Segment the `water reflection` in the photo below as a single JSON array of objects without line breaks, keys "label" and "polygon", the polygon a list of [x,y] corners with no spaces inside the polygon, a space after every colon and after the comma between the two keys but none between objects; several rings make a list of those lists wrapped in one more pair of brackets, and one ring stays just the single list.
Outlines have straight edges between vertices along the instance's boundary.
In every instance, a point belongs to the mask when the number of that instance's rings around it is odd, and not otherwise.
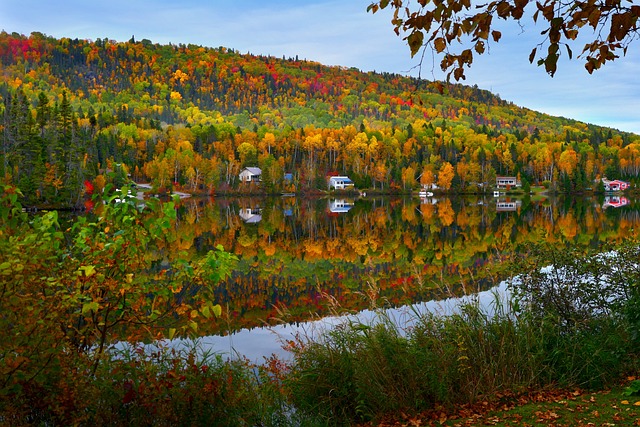
[{"label": "water reflection", "polygon": [[[241,330],[226,336],[213,335],[203,337],[197,340],[201,351],[218,353],[227,359],[241,357],[260,364],[273,355],[284,361],[291,360],[292,354],[286,349],[289,342],[296,341],[300,336],[304,340],[317,340],[325,333],[341,324],[356,323],[371,325],[379,321],[389,321],[398,327],[401,333],[406,331],[418,322],[421,317],[431,314],[444,316],[458,313],[461,305],[476,301],[481,309],[490,316],[493,314],[496,302],[507,303],[509,292],[506,282],[502,282],[500,285],[474,294],[419,303],[401,307],[376,310],[365,309],[353,315],[331,316],[316,320],[292,324],[285,324]],[[170,344],[177,347],[192,348],[193,340],[175,340]]]},{"label": "water reflection", "polygon": [[328,208],[330,213],[345,213],[349,211],[354,205],[354,199],[330,199],[328,202]]},{"label": "water reflection", "polygon": [[261,222],[262,218],[262,210],[259,208],[254,207],[254,208],[249,207],[247,208],[241,208],[239,215],[245,223],[249,223],[249,224]]},{"label": "water reflection", "polygon": [[619,208],[627,205],[630,203],[628,198],[621,196],[605,196],[603,205],[601,206],[604,208],[611,207],[615,208]]},{"label": "water reflection", "polygon": [[496,212],[516,212],[522,205],[522,201],[517,199],[506,198],[502,199],[496,199]]},{"label": "water reflection", "polygon": [[581,245],[595,248],[606,242],[618,242],[638,235],[640,215],[636,201],[622,197],[543,199],[501,197],[490,197],[438,197],[418,198],[362,197],[354,199],[300,198],[296,197],[189,199],[181,201],[178,218],[173,231],[175,249],[196,258],[219,244],[239,257],[239,263],[231,277],[215,287],[215,298],[225,309],[225,317],[202,327],[205,333],[220,334],[275,323],[281,319],[293,323],[329,315],[332,303],[352,312],[368,309],[373,298],[388,309],[441,297],[438,286],[447,287],[456,294],[461,294],[464,285],[486,289],[496,284],[495,279],[507,274],[501,263],[527,242],[546,242],[553,245]]}]

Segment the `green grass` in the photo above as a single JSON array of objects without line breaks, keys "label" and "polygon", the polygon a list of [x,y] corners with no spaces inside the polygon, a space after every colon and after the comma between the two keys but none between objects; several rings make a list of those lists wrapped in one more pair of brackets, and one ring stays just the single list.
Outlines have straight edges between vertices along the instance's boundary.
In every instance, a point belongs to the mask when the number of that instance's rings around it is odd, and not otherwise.
[{"label": "green grass", "polygon": [[551,425],[560,426],[635,426],[640,425],[640,396],[630,397],[624,395],[622,386],[611,390],[590,393],[572,392],[542,392],[531,397],[533,401],[507,409],[492,410],[485,412],[478,412],[461,417],[450,418],[442,425],[454,427],[461,426],[547,426]]}]

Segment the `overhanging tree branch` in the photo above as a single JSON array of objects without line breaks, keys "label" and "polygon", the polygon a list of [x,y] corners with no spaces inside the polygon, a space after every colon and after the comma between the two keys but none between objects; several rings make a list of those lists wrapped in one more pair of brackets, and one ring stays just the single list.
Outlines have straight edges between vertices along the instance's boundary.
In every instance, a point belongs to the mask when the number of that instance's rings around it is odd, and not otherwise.
[{"label": "overhanging tree branch", "polygon": [[495,29],[494,18],[518,21],[529,16],[536,24],[542,25],[543,41],[533,48],[529,56],[529,61],[545,68],[546,72],[552,77],[557,70],[558,61],[563,47],[570,60],[574,58],[571,45],[575,44],[579,34],[585,35],[589,28],[593,31],[578,57],[584,60],[586,69],[590,74],[606,63],[625,55],[630,44],[639,37],[638,19],[640,7],[631,0],[597,0],[575,1],[548,0],[544,1],[520,0],[496,0],[483,4],[472,5],[470,0],[378,0],[369,6],[368,11],[375,13],[388,7],[394,8],[392,24],[397,35],[404,35],[413,58],[420,50],[431,49],[442,56],[440,67],[447,75],[447,81],[453,76],[456,80],[465,79],[465,69],[471,66],[475,56],[485,53],[491,41],[497,43],[502,37],[501,32]]}]

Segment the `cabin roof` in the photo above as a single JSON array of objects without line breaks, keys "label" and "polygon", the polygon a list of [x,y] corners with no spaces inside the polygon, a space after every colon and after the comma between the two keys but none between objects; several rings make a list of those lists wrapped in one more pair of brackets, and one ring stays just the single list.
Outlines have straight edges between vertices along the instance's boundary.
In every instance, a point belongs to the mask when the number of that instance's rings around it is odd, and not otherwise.
[{"label": "cabin roof", "polygon": [[262,172],[260,168],[256,167],[246,167],[242,170],[244,171],[245,170],[247,171],[253,175],[261,175]]}]

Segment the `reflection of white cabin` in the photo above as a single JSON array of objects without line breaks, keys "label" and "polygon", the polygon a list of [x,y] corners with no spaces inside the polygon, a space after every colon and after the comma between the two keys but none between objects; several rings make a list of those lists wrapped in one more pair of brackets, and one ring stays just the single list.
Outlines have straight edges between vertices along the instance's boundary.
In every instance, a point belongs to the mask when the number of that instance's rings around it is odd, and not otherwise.
[{"label": "reflection of white cabin", "polygon": [[499,212],[512,212],[516,211],[519,206],[521,206],[521,201],[519,200],[498,200],[496,203],[496,211]]},{"label": "reflection of white cabin", "polygon": [[602,181],[604,185],[605,191],[612,192],[619,191],[623,191],[629,188],[630,184],[627,182],[619,180],[613,180],[611,181],[604,178],[603,177]]},{"label": "reflection of white cabin", "polygon": [[431,205],[435,205],[438,203],[438,199],[434,197],[421,197],[420,199],[420,203],[421,205],[425,205],[429,204]]},{"label": "reflection of white cabin", "polygon": [[261,180],[261,176],[262,172],[260,168],[256,167],[246,167],[240,172],[239,177],[241,182],[258,182]]},{"label": "reflection of white cabin", "polygon": [[329,189],[333,188],[334,189],[340,189],[353,188],[354,184],[349,177],[345,176],[333,176],[329,178],[328,185]]},{"label": "reflection of white cabin", "polygon": [[617,208],[628,205],[629,204],[629,200],[625,197],[611,196],[605,196],[605,199],[602,207],[604,208],[611,207]]},{"label": "reflection of white cabin", "polygon": [[354,206],[354,202],[352,200],[338,199],[333,199],[329,201],[329,211],[333,213],[343,213],[347,212]]},{"label": "reflection of white cabin", "polygon": [[258,208],[241,208],[239,215],[245,223],[256,223],[260,222],[262,218],[261,214],[262,210]]},{"label": "reflection of white cabin", "polygon": [[517,177],[498,176],[497,178],[496,176],[496,187],[501,188],[506,188],[519,187],[520,183],[517,181]]}]

